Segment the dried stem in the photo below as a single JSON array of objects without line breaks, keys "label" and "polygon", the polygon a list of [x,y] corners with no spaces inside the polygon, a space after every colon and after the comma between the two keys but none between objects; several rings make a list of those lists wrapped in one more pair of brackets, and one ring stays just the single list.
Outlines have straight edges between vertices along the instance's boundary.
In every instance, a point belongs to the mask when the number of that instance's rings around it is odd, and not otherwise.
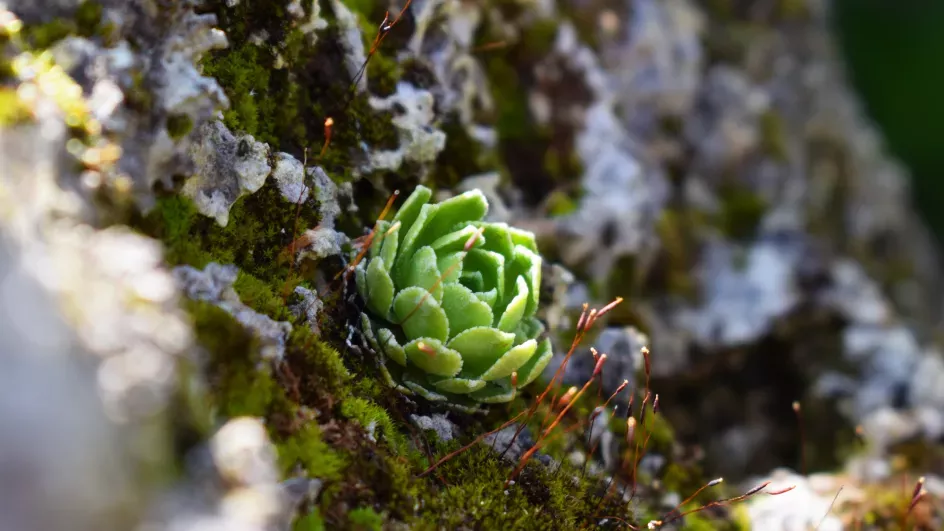
[{"label": "dried stem", "polygon": [[524,467],[531,456],[540,446],[542,440],[547,438],[551,431],[555,428],[570,409],[579,399],[579,398],[593,382],[596,377],[602,369],[602,367],[607,358],[606,354],[602,354],[599,358],[591,376],[583,386],[560,412],[550,426],[548,426],[531,449],[523,455],[518,464],[504,484],[506,488]]},{"label": "dried stem", "polygon": [[[419,477],[424,477],[444,463],[466,451],[490,435],[497,433],[514,423],[519,418],[526,412],[522,411],[517,415],[507,421],[498,428],[480,435],[470,443],[448,454],[416,476]],[[510,441],[509,446],[512,444]]]},{"label": "dried stem", "polygon": [[[588,304],[584,303],[582,312],[578,322],[574,338],[568,351],[564,359],[560,365],[544,390],[529,408],[525,422],[518,427],[512,439],[512,443],[516,440],[525,427],[526,423],[530,421],[540,405],[549,393],[554,389],[556,401],[556,394],[559,388],[556,380],[563,378],[564,371],[570,359],[583,339],[586,331],[589,329],[588,318]],[[614,302],[617,303],[623,299],[617,298]],[[553,400],[550,412],[554,410]],[[507,447],[503,455],[507,452]],[[590,313],[596,313],[595,310]]]},{"label": "dried stem", "polygon": [[[655,520],[649,523],[650,529],[657,529],[665,525],[680,519],[688,515],[703,511],[710,508],[730,505],[744,500],[759,493],[771,483],[768,481],[758,486],[739,496],[710,502],[691,510],[680,513],[664,520]],[[793,485],[782,490],[771,492],[765,493],[772,496],[784,494],[794,489],[797,486]]]},{"label": "dried stem", "polygon": [[796,416],[800,438],[801,469],[802,475],[807,475],[806,443],[803,418],[801,405],[799,401],[795,401],[791,404]]},{"label": "dried stem", "polygon": [[831,512],[838,498],[844,487],[845,486],[840,486],[840,487],[833,498],[825,513],[813,531],[819,531],[820,528],[825,521],[828,516]]}]

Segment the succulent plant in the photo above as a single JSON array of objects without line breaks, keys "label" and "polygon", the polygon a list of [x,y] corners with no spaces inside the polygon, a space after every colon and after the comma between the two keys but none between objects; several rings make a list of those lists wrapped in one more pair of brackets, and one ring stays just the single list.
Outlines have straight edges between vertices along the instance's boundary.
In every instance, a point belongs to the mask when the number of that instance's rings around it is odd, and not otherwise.
[{"label": "succulent plant", "polygon": [[538,306],[541,277],[541,260],[533,234],[504,224],[482,221],[489,207],[486,198],[478,189],[430,205],[431,190],[420,185],[407,199],[391,221],[379,221],[367,255],[354,270],[358,289],[367,306],[361,316],[362,329],[372,347],[381,355],[383,369],[388,382],[405,392],[467,408],[480,404],[512,401],[517,390],[535,380],[553,356],[550,341],[541,337],[545,327],[535,316]]}]

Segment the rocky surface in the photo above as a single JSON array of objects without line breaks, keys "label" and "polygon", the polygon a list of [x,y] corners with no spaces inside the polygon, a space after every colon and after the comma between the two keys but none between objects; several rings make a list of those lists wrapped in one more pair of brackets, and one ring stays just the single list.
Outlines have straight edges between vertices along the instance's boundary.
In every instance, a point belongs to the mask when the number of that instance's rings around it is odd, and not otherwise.
[{"label": "rocky surface", "polygon": [[[484,2],[416,0],[408,5],[339,0],[287,1],[46,0],[0,4],[0,351],[7,361],[0,386],[0,490],[2,529],[182,529],[461,528],[474,518],[505,528],[580,528],[586,520],[611,529],[616,519],[599,517],[600,491],[617,484],[638,515],[605,501],[638,526],[666,513],[701,484],[700,468],[740,478],[771,476],[769,489],[749,499],[745,515],[695,513],[687,522],[759,529],[840,528],[858,521],[874,529],[895,529],[902,516],[935,529],[944,415],[944,360],[938,338],[944,310],[938,251],[908,201],[908,174],[886,151],[847,83],[827,25],[828,1],[770,2],[762,6],[683,0]],[[547,262],[545,320],[557,351],[548,380],[564,358],[584,302],[597,307],[618,296],[625,298],[575,351],[553,400],[565,405],[594,372],[590,343],[609,356],[598,384],[562,418],[553,437],[541,435],[556,413],[543,410],[517,438],[514,423],[428,476],[418,476],[431,462],[502,424],[497,412],[480,418],[444,411],[385,387],[374,356],[357,343],[346,270],[393,190],[405,197],[419,182],[433,187],[440,198],[478,187],[493,205],[488,219],[534,230]],[[920,500],[898,493],[902,473],[925,476]],[[628,412],[629,390],[598,413],[593,412],[626,379],[637,402]],[[660,407],[642,423],[640,403],[648,390],[659,395]],[[531,448],[534,459],[514,485],[502,481]],[[833,470],[833,474],[802,476],[779,468]],[[486,445],[510,448],[501,462]]]}]

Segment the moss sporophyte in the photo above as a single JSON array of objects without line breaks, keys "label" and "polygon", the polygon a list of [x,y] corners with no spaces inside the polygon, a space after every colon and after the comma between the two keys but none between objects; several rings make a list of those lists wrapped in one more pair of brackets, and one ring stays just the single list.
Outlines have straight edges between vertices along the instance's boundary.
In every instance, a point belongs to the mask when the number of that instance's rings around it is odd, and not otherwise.
[{"label": "moss sporophyte", "polygon": [[378,221],[365,258],[356,266],[355,275],[358,290],[367,305],[360,322],[370,345],[382,358],[381,367],[389,383],[405,393],[415,393],[429,400],[464,407],[512,401],[517,390],[536,380],[553,356],[549,338],[540,339],[545,327],[536,317],[541,278],[541,260],[533,234],[503,224],[483,221],[489,206],[482,192],[475,190],[430,205],[431,190],[420,185],[406,200],[391,221]]}]

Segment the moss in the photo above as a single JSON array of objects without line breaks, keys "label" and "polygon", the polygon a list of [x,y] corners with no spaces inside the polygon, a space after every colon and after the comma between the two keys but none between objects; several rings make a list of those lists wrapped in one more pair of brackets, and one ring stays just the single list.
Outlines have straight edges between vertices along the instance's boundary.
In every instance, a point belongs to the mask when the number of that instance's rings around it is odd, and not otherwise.
[{"label": "moss", "polygon": [[[572,132],[564,123],[559,127],[540,126],[531,114],[527,87],[534,84],[534,65],[544,57],[540,53],[541,46],[531,43],[538,48],[529,47],[529,41],[544,42],[552,35],[547,25],[537,24],[527,28],[521,40],[497,53],[489,54],[485,59],[485,67],[495,105],[494,113],[491,117],[499,136],[499,153],[510,175],[529,203],[538,205],[553,185],[562,184],[580,174],[580,167],[573,155]],[[483,43],[499,41],[502,37],[485,32],[482,37]]]},{"label": "moss", "polygon": [[546,200],[546,211],[548,216],[555,217],[565,216],[574,212],[577,210],[577,200],[561,190],[556,190],[550,194]]},{"label": "moss", "polygon": [[0,126],[8,127],[31,120],[32,114],[29,106],[22,102],[17,95],[15,90],[11,88],[0,87]]},{"label": "moss", "polygon": [[399,62],[382,54],[375,54],[368,63],[367,71],[368,86],[371,93],[379,97],[384,97],[392,94],[396,92],[396,83],[402,77],[403,69]]},{"label": "moss", "polygon": [[749,239],[754,235],[767,209],[767,204],[761,197],[754,192],[741,187],[726,186],[721,189],[719,194],[721,201],[721,212],[718,222],[721,229],[727,236],[736,239]]},{"label": "moss", "polygon": [[102,25],[102,20],[103,6],[98,2],[87,0],[80,4],[75,14],[75,20],[78,34],[87,37],[92,36],[99,33],[103,30]]},{"label": "moss", "polygon": [[[502,485],[510,470],[509,466],[485,446],[480,446],[461,455],[440,468],[440,477],[445,486],[430,493],[423,521],[431,528],[456,529],[473,518],[483,529],[577,529],[594,515],[595,507],[599,499],[590,482],[571,472],[563,471],[555,474],[540,465],[530,464],[522,472],[513,488],[502,490]],[[599,509],[605,511],[607,506]]]},{"label": "moss", "polygon": [[346,396],[346,389],[345,384],[350,380],[351,376],[343,361],[339,352],[329,344],[317,338],[311,330],[304,326],[296,326],[289,337],[287,357],[291,358],[293,365],[303,370],[298,373],[305,375],[309,385],[318,385],[318,392],[340,397]]},{"label": "moss", "polygon": [[156,206],[147,217],[137,222],[137,226],[145,233],[162,241],[165,248],[165,261],[172,265],[180,265],[184,264],[203,269],[205,265],[213,260],[213,256],[201,244],[200,238],[195,238],[193,226],[200,221],[195,207],[191,201],[185,197],[178,195],[169,195],[158,198]]},{"label": "moss", "polygon": [[663,245],[662,258],[664,266],[658,272],[661,281],[656,289],[662,288],[672,294],[690,299],[696,296],[697,286],[690,273],[694,260],[689,249],[692,249],[694,227],[698,225],[696,221],[692,219],[692,212],[678,209],[665,209],[656,223],[656,230]]},{"label": "moss", "polygon": [[[274,286],[290,286],[298,281],[296,271],[291,274],[290,256],[286,252],[295,234],[317,225],[320,220],[311,200],[299,207],[282,197],[274,180],[270,179],[259,191],[236,201],[230,211],[230,220],[226,227],[221,227],[212,219],[198,214],[191,201],[183,197],[172,196],[159,199],[157,207],[140,224],[144,232],[163,241],[167,247],[166,260],[173,265],[187,264],[201,269],[210,261],[235,264],[243,273],[251,275],[269,286],[272,293],[283,294],[283,289]],[[254,294],[247,303],[254,307],[255,300],[265,301],[269,296],[265,294]]]},{"label": "moss", "polygon": [[352,530],[361,531],[381,531],[383,523],[383,517],[372,509],[367,507],[364,507],[355,509],[348,513],[348,520]]},{"label": "moss", "polygon": [[321,430],[317,423],[309,422],[283,442],[277,445],[279,464],[285,474],[289,474],[296,465],[301,465],[309,476],[321,479],[325,481],[336,481],[342,477],[342,473],[348,462],[345,458],[322,439]]},{"label": "moss", "polygon": [[785,162],[788,157],[784,126],[783,120],[777,112],[772,110],[768,110],[760,116],[761,143],[765,152],[777,161]]},{"label": "moss", "polygon": [[342,0],[343,4],[354,12],[359,14],[366,18],[372,17],[378,7],[378,4],[383,4],[374,0]]},{"label": "moss", "polygon": [[84,37],[92,37],[101,31],[102,6],[98,2],[90,1],[85,1],[80,4],[71,18],[56,18],[41,24],[30,24],[24,25],[20,33],[24,43],[32,50],[45,50],[61,40],[71,35],[78,35]]},{"label": "moss", "polygon": [[439,187],[450,188],[454,187],[466,177],[500,169],[500,163],[492,152],[470,137],[460,122],[458,116],[453,114],[446,118],[440,127],[446,135],[446,145],[438,157],[434,167],[432,181]]},{"label": "moss", "polygon": [[211,384],[212,403],[224,417],[249,416],[265,416],[274,411],[283,411],[292,408],[281,387],[274,379],[268,367],[260,366],[257,357],[258,343],[255,337],[225,311],[205,302],[189,301],[188,308],[193,319],[198,343],[210,353],[208,372],[212,375]]},{"label": "moss", "polygon": [[526,94],[524,90],[524,84],[520,82],[518,75],[513,66],[506,58],[491,58],[487,63],[488,76],[491,82],[496,109],[496,127],[501,138],[507,140],[529,139],[535,136],[535,127],[530,113]]},{"label": "moss", "polygon": [[706,5],[708,12],[715,17],[722,21],[727,21],[732,19],[735,13],[734,4],[734,0],[707,0]]},{"label": "moss", "polygon": [[[212,52],[203,61],[204,73],[217,77],[231,101],[231,108],[224,113],[224,120],[231,129],[246,132],[277,150],[286,151],[302,159],[306,150],[316,154],[325,142],[324,121],[330,117],[334,122],[329,149],[319,163],[338,180],[350,180],[355,158],[361,156],[361,141],[374,148],[396,148],[398,137],[388,114],[374,112],[367,103],[367,95],[352,91],[350,74],[347,70],[337,28],[332,25],[319,31],[315,46],[297,27],[297,22],[289,17],[282,3],[243,2],[233,8],[226,7],[223,1],[211,4],[231,42],[243,44]],[[372,58],[369,73],[372,86],[392,87],[398,71],[382,52]],[[264,30],[269,35],[267,43],[276,43],[285,65],[275,69],[276,60],[270,46],[255,46],[247,38]],[[321,11],[326,20],[334,19],[329,7]]]},{"label": "moss", "polygon": [[368,430],[373,430],[376,440],[385,439],[395,453],[400,455],[408,453],[407,441],[394,425],[390,417],[382,407],[363,398],[353,396],[341,402],[340,411],[343,416],[355,421]]},{"label": "moss", "polygon": [[42,24],[32,25],[25,25],[21,32],[22,37],[31,49],[38,50],[43,50],[48,48],[57,42],[76,32],[76,28],[75,24],[68,20],[58,18]]},{"label": "moss", "polygon": [[173,115],[168,117],[167,122],[167,129],[169,134],[172,139],[177,140],[181,139],[191,132],[193,125],[192,119],[186,115]]},{"label": "moss", "polygon": [[325,526],[324,521],[316,507],[313,511],[297,519],[293,524],[292,531],[325,531]]},{"label": "moss", "polygon": [[247,132],[263,142],[272,142],[272,138],[268,137],[265,131],[259,131],[260,113],[259,104],[265,105],[269,75],[272,69],[271,58],[257,46],[244,42],[223,53],[212,56],[203,62],[203,73],[216,79],[223,86],[230,101],[230,108],[224,112],[224,121],[231,130]]},{"label": "moss", "polygon": [[125,91],[125,101],[131,110],[145,112],[149,112],[152,106],[154,97],[152,91],[148,89],[146,76],[139,69],[131,73],[131,87]]}]

